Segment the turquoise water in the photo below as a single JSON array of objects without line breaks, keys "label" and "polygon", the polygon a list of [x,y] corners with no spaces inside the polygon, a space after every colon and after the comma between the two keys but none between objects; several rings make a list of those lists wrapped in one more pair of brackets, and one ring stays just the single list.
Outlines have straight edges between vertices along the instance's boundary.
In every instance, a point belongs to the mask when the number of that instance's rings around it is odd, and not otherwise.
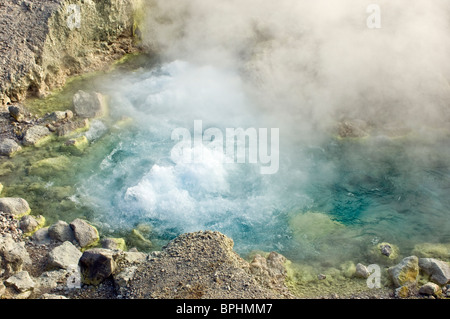
[{"label": "turquoise water", "polygon": [[330,262],[346,260],[362,261],[366,252],[376,243],[386,241],[398,246],[406,256],[418,242],[450,242],[449,204],[450,172],[449,140],[426,131],[395,139],[380,135],[364,139],[342,140],[330,135],[320,139],[295,138],[291,126],[280,127],[279,169],[276,174],[264,175],[260,173],[261,163],[223,163],[223,152],[208,150],[199,163],[175,163],[170,154],[177,142],[170,138],[175,128],[186,128],[193,134],[195,120],[201,120],[204,128],[217,128],[223,132],[228,128],[273,128],[271,118],[252,103],[238,74],[205,66],[194,66],[179,60],[151,70],[140,69],[113,77],[101,84],[104,93],[110,96],[111,116],[118,120],[125,116],[133,120],[126,129],[104,129],[100,121],[89,132],[92,144],[84,166],[79,166],[74,200],[94,212],[92,217],[105,234],[120,235],[142,223],[152,225],[151,240],[161,245],[181,233],[206,229],[220,231],[232,238],[239,253],[248,253],[254,250],[277,251],[296,261],[316,259]]}]

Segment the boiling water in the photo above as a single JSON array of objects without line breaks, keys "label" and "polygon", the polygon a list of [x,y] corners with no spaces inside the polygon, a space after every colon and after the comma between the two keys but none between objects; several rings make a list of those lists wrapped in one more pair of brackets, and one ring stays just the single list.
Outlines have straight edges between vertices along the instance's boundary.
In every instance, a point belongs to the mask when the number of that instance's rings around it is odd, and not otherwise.
[{"label": "boiling water", "polygon": [[177,142],[171,139],[172,130],[182,127],[193,132],[194,120],[202,120],[204,130],[213,126],[225,132],[227,128],[271,128],[270,120],[247,95],[238,74],[205,66],[194,66],[179,60],[151,70],[139,70],[104,81],[103,88],[110,97],[111,116],[118,118],[125,116],[133,118],[133,124],[125,130],[102,131],[100,124],[89,132],[92,143],[90,162],[79,168],[76,200],[85,204],[95,212],[93,217],[106,233],[121,233],[144,223],[152,226],[151,239],[162,244],[182,233],[201,230],[216,230],[232,237],[237,251],[244,254],[256,250],[268,251],[275,250],[294,260],[316,259],[333,261],[359,258],[377,242],[387,241],[398,245],[402,253],[408,254],[417,242],[449,242],[450,223],[448,217],[450,177],[448,140],[424,138],[425,134],[395,139],[379,136],[361,140],[341,140],[330,136],[316,144],[294,139],[288,128],[280,127],[279,171],[275,174],[260,174],[260,163],[223,163],[223,152],[210,150],[204,152],[203,161],[192,163],[174,163],[170,154]]}]

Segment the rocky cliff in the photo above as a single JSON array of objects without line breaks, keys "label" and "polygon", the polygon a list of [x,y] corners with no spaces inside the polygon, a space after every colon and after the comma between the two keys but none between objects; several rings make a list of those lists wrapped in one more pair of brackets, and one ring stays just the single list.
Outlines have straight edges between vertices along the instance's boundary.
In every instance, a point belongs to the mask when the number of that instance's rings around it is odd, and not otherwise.
[{"label": "rocky cliff", "polygon": [[13,0],[8,0],[0,2],[0,56],[0,108],[12,102],[17,102],[31,96],[44,96],[51,90],[64,84],[68,76],[101,69],[118,58],[135,49],[133,36],[135,23],[134,18],[140,5],[140,0],[35,0],[31,1]]}]

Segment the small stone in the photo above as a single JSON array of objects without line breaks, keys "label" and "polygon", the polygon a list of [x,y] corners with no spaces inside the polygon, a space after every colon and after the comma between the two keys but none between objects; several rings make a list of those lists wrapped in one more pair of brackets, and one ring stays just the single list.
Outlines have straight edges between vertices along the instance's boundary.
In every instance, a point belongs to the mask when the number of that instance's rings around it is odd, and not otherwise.
[{"label": "small stone", "polygon": [[67,222],[59,220],[54,224],[49,227],[48,232],[49,235],[51,239],[62,242],[68,241],[73,242],[75,239],[75,235],[72,228],[70,226]]},{"label": "small stone", "polygon": [[79,244],[83,248],[90,246],[98,242],[99,238],[99,234],[96,228],[85,221],[81,219],[76,219],[70,223],[70,227],[73,229],[75,237]]},{"label": "small stone", "polygon": [[419,293],[425,295],[435,295],[440,291],[440,287],[433,283],[429,282],[419,288]]},{"label": "small stone", "polygon": [[360,263],[359,262],[356,266],[356,270],[355,275],[357,277],[364,278],[368,278],[370,276],[370,272],[368,270],[366,266]]},{"label": "small stone", "polygon": [[392,248],[390,244],[385,244],[380,247],[381,251],[382,254],[388,257],[392,254]]},{"label": "small stone", "polygon": [[21,122],[24,121],[27,114],[26,110],[21,106],[15,105],[13,106],[9,106],[8,109],[9,113],[17,122]]},{"label": "small stone", "polygon": [[45,224],[45,219],[44,217],[40,215],[36,217],[36,218],[30,215],[26,215],[21,218],[21,219],[19,223],[19,226],[22,231],[28,236],[29,236],[40,228]]},{"label": "small stone", "polygon": [[5,156],[12,157],[23,148],[18,144],[18,143],[11,139],[7,138],[6,138],[0,141],[0,156]]},{"label": "small stone", "polygon": [[7,214],[11,214],[15,216],[16,217],[20,217],[28,214],[32,211],[31,210],[28,203],[25,199],[19,198],[0,198],[0,211]]},{"label": "small stone", "polygon": [[31,290],[35,287],[35,283],[29,275],[30,274],[26,271],[22,271],[8,278],[5,282],[6,285],[14,287],[18,292],[22,293]]},{"label": "small stone", "polygon": [[77,265],[82,254],[73,244],[67,241],[61,245],[53,249],[48,255],[48,263],[49,267],[68,269],[70,266]]},{"label": "small stone", "polygon": [[46,126],[36,125],[37,126],[33,126],[27,130],[24,136],[23,141],[23,145],[28,146],[29,146],[33,145],[38,146],[44,143],[51,134],[52,133]]},{"label": "small stone", "polygon": [[323,280],[326,279],[326,275],[324,274],[319,274],[318,277],[319,280]]},{"label": "small stone", "polygon": [[409,286],[408,285],[404,285],[404,286],[399,287],[395,289],[395,297],[400,298],[406,298],[410,296],[411,294],[411,290]]}]

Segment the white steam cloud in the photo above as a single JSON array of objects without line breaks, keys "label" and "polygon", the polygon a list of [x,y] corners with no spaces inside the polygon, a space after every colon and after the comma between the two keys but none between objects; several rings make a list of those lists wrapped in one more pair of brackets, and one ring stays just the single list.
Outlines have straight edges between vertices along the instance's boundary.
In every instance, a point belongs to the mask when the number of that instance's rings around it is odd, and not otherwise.
[{"label": "white steam cloud", "polygon": [[[147,23],[143,28],[145,44],[169,60],[180,59],[204,65],[214,65],[239,71],[246,79],[246,90],[254,95],[258,105],[269,113],[276,112],[274,125],[318,129],[324,129],[344,118],[360,118],[378,125],[390,124],[408,126],[445,124],[449,116],[450,87],[447,80],[450,76],[450,2],[446,0],[381,0],[377,1],[333,0],[308,1],[304,0],[228,0],[220,1],[198,0],[181,1],[177,0],[154,0],[149,7]],[[377,4],[381,10],[381,29],[371,29],[367,27],[368,9],[369,4]]]}]

